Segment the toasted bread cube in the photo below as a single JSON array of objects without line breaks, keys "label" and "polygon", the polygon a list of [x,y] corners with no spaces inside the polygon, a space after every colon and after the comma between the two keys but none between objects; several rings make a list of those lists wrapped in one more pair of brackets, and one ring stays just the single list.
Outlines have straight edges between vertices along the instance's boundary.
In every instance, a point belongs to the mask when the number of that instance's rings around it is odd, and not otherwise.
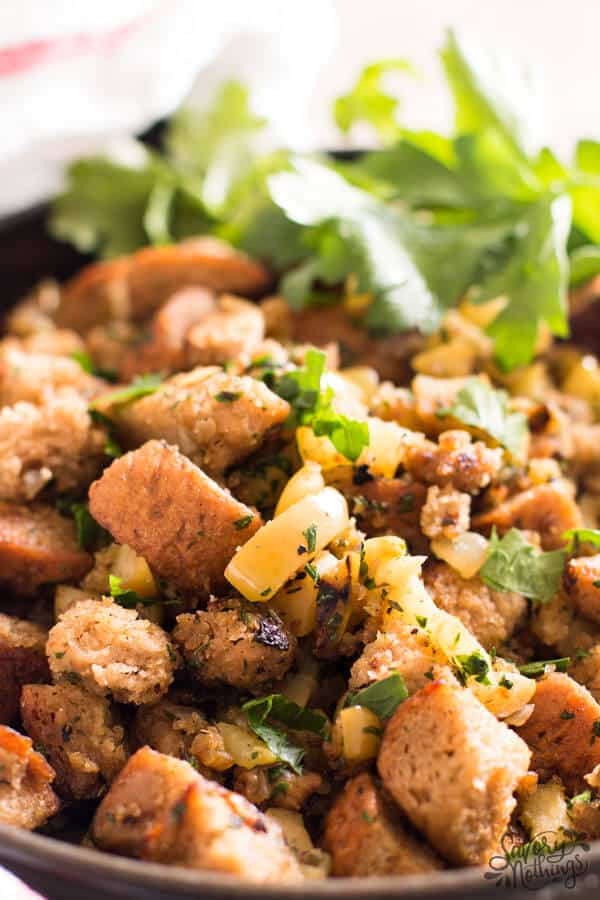
[{"label": "toasted bread cube", "polygon": [[513,794],[521,779],[527,772],[531,753],[524,742],[485,708],[469,690],[451,682],[437,681],[426,686],[400,705],[386,728],[378,759],[378,767],[384,785],[413,824],[424,833],[433,847],[449,861],[461,865],[484,863],[494,851],[508,824],[515,802]]},{"label": "toasted bread cube", "polygon": [[600,762],[600,706],[585,687],[566,674],[555,672],[538,681],[533,699],[534,711],[525,723],[515,730],[532,750],[532,767],[544,781],[556,773],[562,780],[569,794],[584,790],[587,786],[584,776],[590,773]]},{"label": "toasted bread cube", "polygon": [[6,726],[0,724],[0,766],[2,773],[0,784],[0,823],[30,830],[37,828],[58,811],[60,803],[51,786],[54,776],[54,772],[42,755],[34,750],[31,740]]},{"label": "toasted bread cube", "polygon": [[125,448],[134,448],[151,439],[161,439],[177,445],[189,458],[211,476],[218,477],[231,466],[242,461],[260,446],[264,438],[284,422],[289,413],[289,404],[271,391],[265,384],[251,377],[233,375],[213,368],[201,367],[168,379],[153,393],[129,404],[110,406],[110,394],[107,395],[106,413],[115,423],[119,440]]},{"label": "toasted bread cube", "polygon": [[11,724],[17,715],[19,708],[19,701],[22,685],[29,683],[43,683],[51,679],[45,652],[47,634],[46,630],[37,624],[0,613],[0,723]]},{"label": "toasted bread cube", "polygon": [[326,818],[324,837],[324,847],[332,856],[332,875],[346,877],[363,877],[413,874],[442,869],[442,863],[422,839],[418,837],[377,783],[372,774],[364,773],[350,779],[336,799]]},{"label": "toasted bread cube", "polygon": [[203,778],[187,763],[144,747],[132,756],[100,805],[94,818],[92,832],[94,841],[101,849],[148,860],[234,874],[256,883],[275,882],[280,884],[301,882],[300,871],[293,855],[284,842],[279,827],[265,818],[255,807],[239,795]]},{"label": "toasted bread cube", "polygon": [[18,593],[26,594],[33,593],[41,584],[57,582],[79,581],[92,566],[92,557],[79,547],[74,521],[64,517],[53,507],[37,504],[26,506],[0,503],[0,583],[5,583]]},{"label": "toasted bread cube", "polygon": [[90,512],[120,543],[127,544],[144,557],[153,571],[182,591],[206,594],[225,589],[224,570],[237,548],[252,536],[261,524],[260,518],[207,476],[175,448],[156,441],[149,441],[137,450],[129,453],[114,462],[90,488]]}]

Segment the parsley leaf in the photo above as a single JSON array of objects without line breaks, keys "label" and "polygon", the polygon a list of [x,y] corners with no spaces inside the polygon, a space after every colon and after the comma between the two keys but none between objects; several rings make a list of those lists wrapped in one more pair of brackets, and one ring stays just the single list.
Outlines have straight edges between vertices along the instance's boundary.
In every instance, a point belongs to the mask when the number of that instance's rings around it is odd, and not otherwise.
[{"label": "parsley leaf", "polygon": [[106,455],[113,458],[118,458],[123,455],[123,451],[116,438],[114,432],[114,423],[106,416],[95,409],[89,408],[88,413],[92,421],[97,424],[103,425],[108,430],[107,438],[103,450]]},{"label": "parsley leaf", "polygon": [[[157,597],[148,598],[139,596],[135,591],[128,589],[122,587],[122,578],[109,573],[109,589],[111,597],[120,605],[129,609],[134,609],[137,605],[146,606],[153,606],[159,601]],[[164,605],[172,605],[178,601],[174,600],[172,601],[164,601]]]},{"label": "parsley leaf", "polygon": [[476,651],[470,654],[458,655],[454,658],[460,680],[466,685],[469,678],[474,677],[476,681],[487,686],[491,683],[489,677],[490,665],[480,651]]},{"label": "parsley leaf", "polygon": [[519,530],[513,528],[500,539],[494,529],[492,533],[487,557],[479,573],[483,581],[494,590],[505,591],[515,591],[539,603],[548,602],[557,592],[564,569],[566,554],[564,550],[537,552],[533,546],[526,541]]},{"label": "parsley leaf", "polygon": [[526,417],[520,412],[508,412],[508,394],[502,390],[495,390],[478,378],[474,377],[468,381],[458,393],[453,404],[449,407],[438,412],[438,416],[451,415],[464,423],[485,432],[513,454],[517,454],[521,448],[528,429]]},{"label": "parsley leaf", "polygon": [[587,543],[597,548],[600,548],[600,530],[587,528],[574,528],[566,531],[562,534],[561,538],[568,541],[567,550],[570,553],[577,551],[580,545]]},{"label": "parsley leaf", "polygon": [[306,353],[304,366],[278,376],[272,371],[265,372],[263,379],[272,390],[291,404],[292,410],[289,422],[293,425],[310,425],[317,436],[328,436],[336,450],[349,460],[356,461],[363,448],[369,444],[369,432],[367,423],[352,419],[336,412],[333,406],[334,394],[331,388],[322,389],[322,379],[325,372],[326,356],[324,352],[311,348]]},{"label": "parsley leaf", "polygon": [[544,674],[547,666],[553,665],[558,672],[566,672],[571,660],[569,657],[560,658],[542,661],[536,661],[524,664],[518,667],[521,674],[531,677],[538,677]]},{"label": "parsley leaf", "polygon": [[119,405],[132,402],[154,393],[158,390],[163,380],[161,373],[147,373],[147,374],[136,376],[128,386],[102,395],[94,400],[90,406],[90,410],[94,410],[96,406],[107,402],[111,405]]},{"label": "parsley leaf", "polygon": [[384,141],[391,141],[400,136],[401,130],[395,115],[398,105],[398,99],[384,91],[383,77],[394,72],[412,73],[412,66],[403,59],[389,59],[370,64],[363,69],[351,91],[337,98],[334,103],[334,117],[337,125],[343,133],[348,133],[356,123],[367,122]]},{"label": "parsley leaf", "polygon": [[268,720],[273,719],[291,729],[309,731],[324,737],[326,733],[327,719],[321,712],[301,707],[281,694],[274,694],[246,702],[242,708],[246,712],[249,726],[255,734],[263,740],[269,748],[281,761],[286,763],[299,775],[302,770],[301,764],[305,751],[290,740],[286,732]]},{"label": "parsley leaf", "polygon": [[390,718],[398,707],[408,696],[408,692],[402,676],[396,671],[384,679],[377,681],[358,691],[349,694],[346,699],[345,706],[364,706],[383,719]]},{"label": "parsley leaf", "polygon": [[74,519],[77,533],[79,547],[86,550],[93,550],[105,545],[112,540],[110,533],[103,528],[99,524],[92,516],[87,503],[74,501],[68,495],[57,498],[56,507],[62,515],[70,516]]}]

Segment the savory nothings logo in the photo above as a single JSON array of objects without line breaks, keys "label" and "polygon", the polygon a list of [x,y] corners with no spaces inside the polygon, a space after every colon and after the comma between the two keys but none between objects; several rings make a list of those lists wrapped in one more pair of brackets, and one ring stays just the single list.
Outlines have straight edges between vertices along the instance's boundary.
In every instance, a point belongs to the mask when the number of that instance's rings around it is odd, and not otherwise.
[{"label": "savory nothings logo", "polygon": [[590,849],[589,844],[579,838],[576,834],[560,831],[547,831],[536,835],[527,843],[515,846],[514,835],[507,833],[502,839],[499,853],[490,858],[485,878],[496,882],[498,887],[536,891],[552,883],[562,883],[566,889],[573,889],[578,879],[587,873],[589,864],[585,857]]}]

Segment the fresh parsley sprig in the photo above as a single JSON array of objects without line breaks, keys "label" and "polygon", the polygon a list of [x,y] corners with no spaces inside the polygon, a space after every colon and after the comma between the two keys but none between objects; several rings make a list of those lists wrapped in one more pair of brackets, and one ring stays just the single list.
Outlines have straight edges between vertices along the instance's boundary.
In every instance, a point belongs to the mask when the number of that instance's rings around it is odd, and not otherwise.
[{"label": "fresh parsley sprig", "polygon": [[492,531],[487,557],[479,573],[483,581],[494,590],[503,591],[515,591],[534,601],[542,604],[551,600],[558,590],[566,562],[566,552],[562,549],[540,553],[526,540],[518,529],[512,528],[500,539],[495,530]]},{"label": "fresh parsley sprig", "polygon": [[354,461],[359,457],[364,447],[369,445],[369,432],[367,423],[352,419],[336,412],[333,406],[334,392],[330,387],[323,388],[323,378],[326,367],[326,353],[311,347],[306,353],[304,365],[281,375],[272,370],[264,373],[263,380],[277,394],[289,402],[292,408],[289,421],[290,425],[310,425],[317,436],[327,436],[337,451],[347,459]]}]

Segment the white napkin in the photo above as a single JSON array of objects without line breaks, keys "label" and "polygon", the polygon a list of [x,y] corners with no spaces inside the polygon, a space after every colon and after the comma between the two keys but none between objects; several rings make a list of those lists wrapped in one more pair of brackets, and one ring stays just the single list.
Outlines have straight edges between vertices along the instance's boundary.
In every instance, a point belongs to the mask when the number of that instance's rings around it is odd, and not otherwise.
[{"label": "white napkin", "polygon": [[320,71],[335,46],[336,28],[331,0],[303,0],[302,4],[269,0],[218,0],[217,4],[195,0],[104,0],[100,5],[73,0],[5,0],[0,6],[0,120],[3,126],[0,147],[0,216],[24,208],[44,198],[58,187],[65,162],[81,154],[101,150],[117,136],[137,133],[175,108],[191,90],[194,102],[205,102],[220,81],[237,76],[250,86],[256,111],[274,120],[279,137],[295,147],[307,142],[307,103]]}]

